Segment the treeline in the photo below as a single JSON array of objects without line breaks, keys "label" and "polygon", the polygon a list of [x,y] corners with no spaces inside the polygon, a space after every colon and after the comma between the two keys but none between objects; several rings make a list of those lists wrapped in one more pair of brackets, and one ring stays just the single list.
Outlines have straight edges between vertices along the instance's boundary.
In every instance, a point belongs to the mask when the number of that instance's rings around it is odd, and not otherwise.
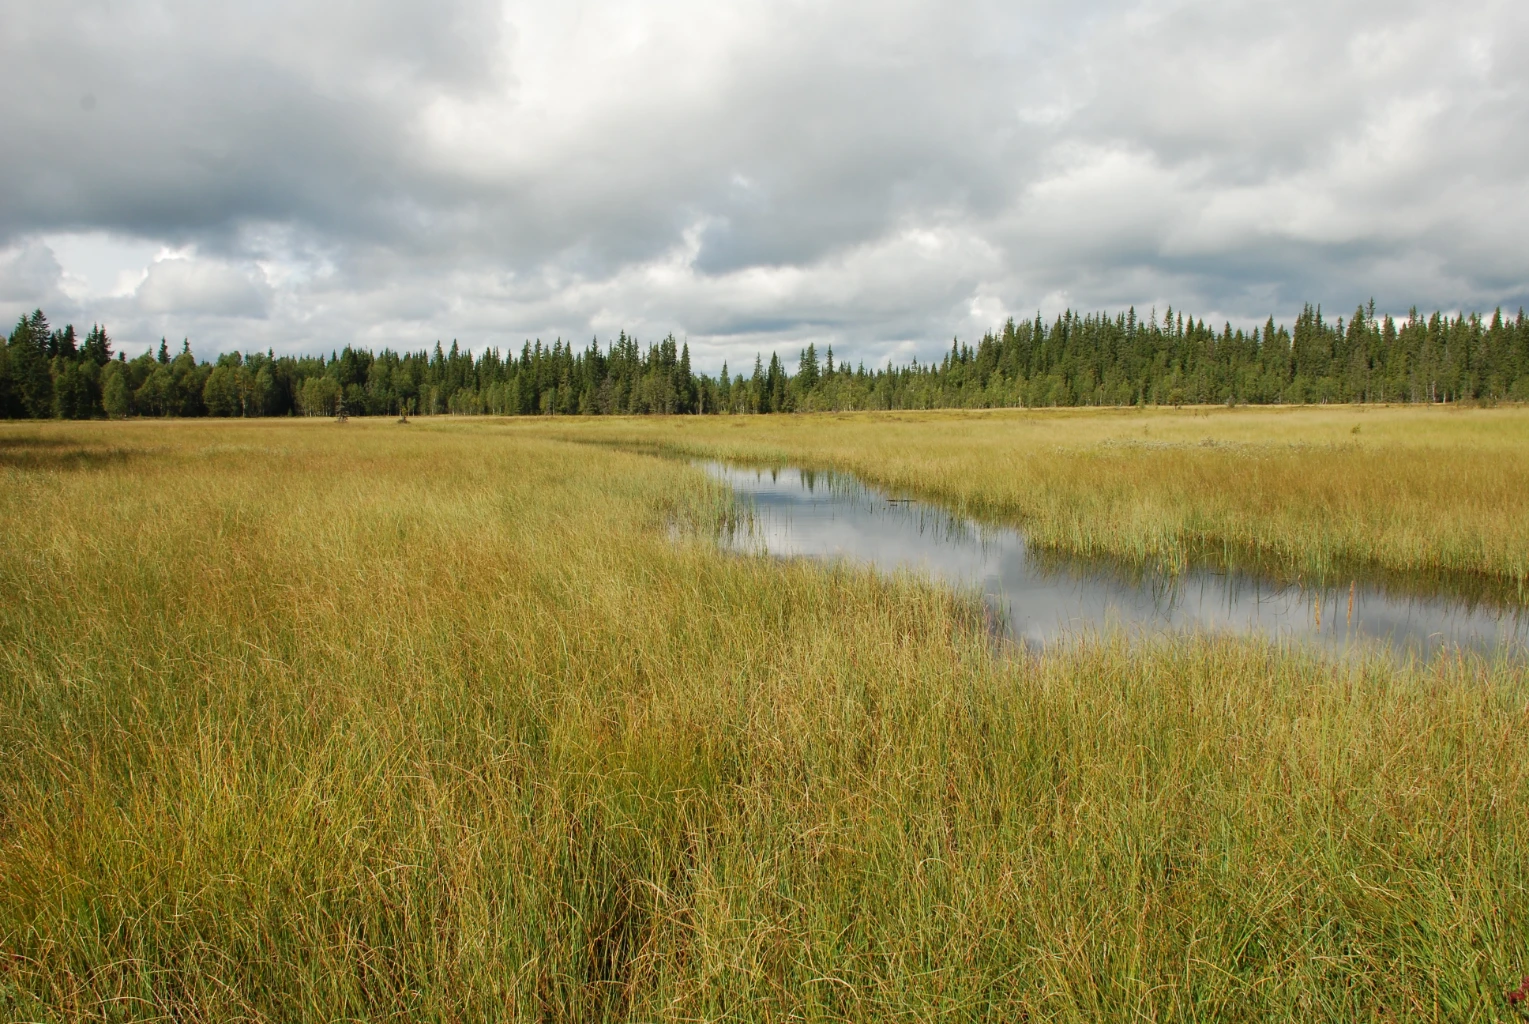
[{"label": "treeline", "polygon": [[755,358],[751,373],[706,375],[692,370],[689,349],[671,336],[644,349],[624,332],[609,346],[527,343],[518,355],[491,348],[475,356],[456,346],[403,354],[350,348],[326,358],[229,353],[212,363],[196,361],[187,343],[174,355],[166,343],[130,361],[114,350],[105,328],[96,325],[80,339],[72,325],[54,330],[41,310],[19,320],[0,354],[0,416],[15,418],[159,416],[278,416],[282,415],[763,413],[788,411],[965,407],[1242,403],[1529,401],[1529,325],[1521,308],[1516,317],[1410,313],[1405,320],[1376,316],[1373,302],[1331,322],[1309,305],[1291,327],[1268,322],[1250,332],[1214,327],[1172,310],[1139,318],[1134,309],[1117,315],[1064,313],[1053,321],[1010,321],[972,346],[956,342],[939,362],[869,369],[805,348],[791,373],[777,355]]}]

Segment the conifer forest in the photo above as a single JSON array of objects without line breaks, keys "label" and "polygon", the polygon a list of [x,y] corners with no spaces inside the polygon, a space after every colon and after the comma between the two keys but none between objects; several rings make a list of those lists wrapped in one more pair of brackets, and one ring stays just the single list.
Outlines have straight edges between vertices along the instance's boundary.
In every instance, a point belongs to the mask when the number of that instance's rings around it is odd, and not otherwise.
[{"label": "conifer forest", "polygon": [[866,368],[809,344],[791,364],[774,353],[744,368],[723,367],[714,375],[693,369],[689,346],[671,335],[645,347],[624,332],[611,343],[525,342],[518,355],[492,346],[476,353],[452,345],[414,352],[370,351],[349,345],[324,357],[231,352],[199,362],[185,341],[177,353],[166,343],[133,359],[115,352],[105,326],[94,325],[82,338],[72,325],[54,329],[41,309],[19,319],[0,354],[0,417],[49,418],[444,414],[686,414],[961,408],[1223,404],[1415,403],[1529,401],[1529,326],[1524,313],[1377,315],[1373,301],[1333,320],[1309,304],[1291,326],[1269,321],[1249,331],[1213,325],[1169,308],[1163,315],[1062,313],[1053,320],[1010,320],[972,345],[955,340],[940,361]]}]

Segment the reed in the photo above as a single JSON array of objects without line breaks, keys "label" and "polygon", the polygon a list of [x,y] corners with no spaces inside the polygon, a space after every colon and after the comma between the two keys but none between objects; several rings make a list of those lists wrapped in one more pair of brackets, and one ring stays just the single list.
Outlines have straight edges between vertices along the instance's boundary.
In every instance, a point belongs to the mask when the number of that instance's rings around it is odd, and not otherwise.
[{"label": "reed", "polygon": [[1033,657],[995,654],[972,601],[911,578],[719,553],[708,535],[731,510],[726,496],[685,464],[473,422],[47,424],[0,429],[0,1017],[9,1020],[1227,1020],[1496,1020],[1529,966],[1529,679],[1513,664],[1336,662],[1266,644],[1195,638],[1134,645],[1100,635]]}]

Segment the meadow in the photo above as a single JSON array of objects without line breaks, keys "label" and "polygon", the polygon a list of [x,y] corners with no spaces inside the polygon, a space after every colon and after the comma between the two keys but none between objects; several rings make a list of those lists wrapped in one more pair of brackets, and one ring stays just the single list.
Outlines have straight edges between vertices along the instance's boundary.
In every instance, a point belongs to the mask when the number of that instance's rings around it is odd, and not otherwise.
[{"label": "meadow", "polygon": [[629,419],[49,423],[0,425],[0,1018],[30,1021],[932,1020],[1513,1020],[1505,995],[1529,970],[1529,681],[1515,662],[1337,660],[1254,640],[1084,637],[1033,656],[995,649],[973,597],[841,566],[728,556],[710,538],[737,509],[701,472],[657,452],[834,465],[983,514],[1020,520],[1051,544],[1131,558],[1188,558],[1209,547],[1307,572],[1352,561],[1523,586],[1529,443],[1523,410],[1345,410]]}]

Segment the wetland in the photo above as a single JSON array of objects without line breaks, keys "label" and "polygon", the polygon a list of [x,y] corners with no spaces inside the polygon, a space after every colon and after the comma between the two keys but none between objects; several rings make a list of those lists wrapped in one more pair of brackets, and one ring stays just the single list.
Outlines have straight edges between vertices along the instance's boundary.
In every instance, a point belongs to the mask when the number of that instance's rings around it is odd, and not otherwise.
[{"label": "wetland", "polygon": [[700,468],[738,495],[747,514],[723,534],[723,544],[738,552],[861,563],[884,573],[910,571],[983,596],[999,636],[1034,648],[1075,636],[1121,630],[1139,637],[1156,633],[1209,633],[1306,643],[1337,651],[1387,649],[1396,654],[1429,657],[1454,650],[1521,660],[1529,643],[1529,617],[1521,606],[1439,592],[1428,577],[1382,580],[1359,576],[1326,585],[1195,564],[1179,571],[1035,549],[1020,528],[981,523],[917,498],[885,492],[848,473],[787,467],[759,468],[706,461]]},{"label": "wetland", "polygon": [[[1506,999],[1529,967],[1529,683],[1522,661],[1434,649],[1434,635],[1482,640],[1496,604],[1459,587],[1418,608],[1409,578],[1479,579],[1512,598],[1529,568],[1529,412],[1522,410],[1340,409],[740,417],[291,419],[0,424],[0,689],[0,1020],[462,1020],[1483,1021],[1511,1019]],[[1237,552],[1243,577],[1203,572],[1199,551]],[[1324,578],[1318,634],[1315,593],[1266,581]],[[1032,650],[1019,658],[992,641],[992,621]]]}]

